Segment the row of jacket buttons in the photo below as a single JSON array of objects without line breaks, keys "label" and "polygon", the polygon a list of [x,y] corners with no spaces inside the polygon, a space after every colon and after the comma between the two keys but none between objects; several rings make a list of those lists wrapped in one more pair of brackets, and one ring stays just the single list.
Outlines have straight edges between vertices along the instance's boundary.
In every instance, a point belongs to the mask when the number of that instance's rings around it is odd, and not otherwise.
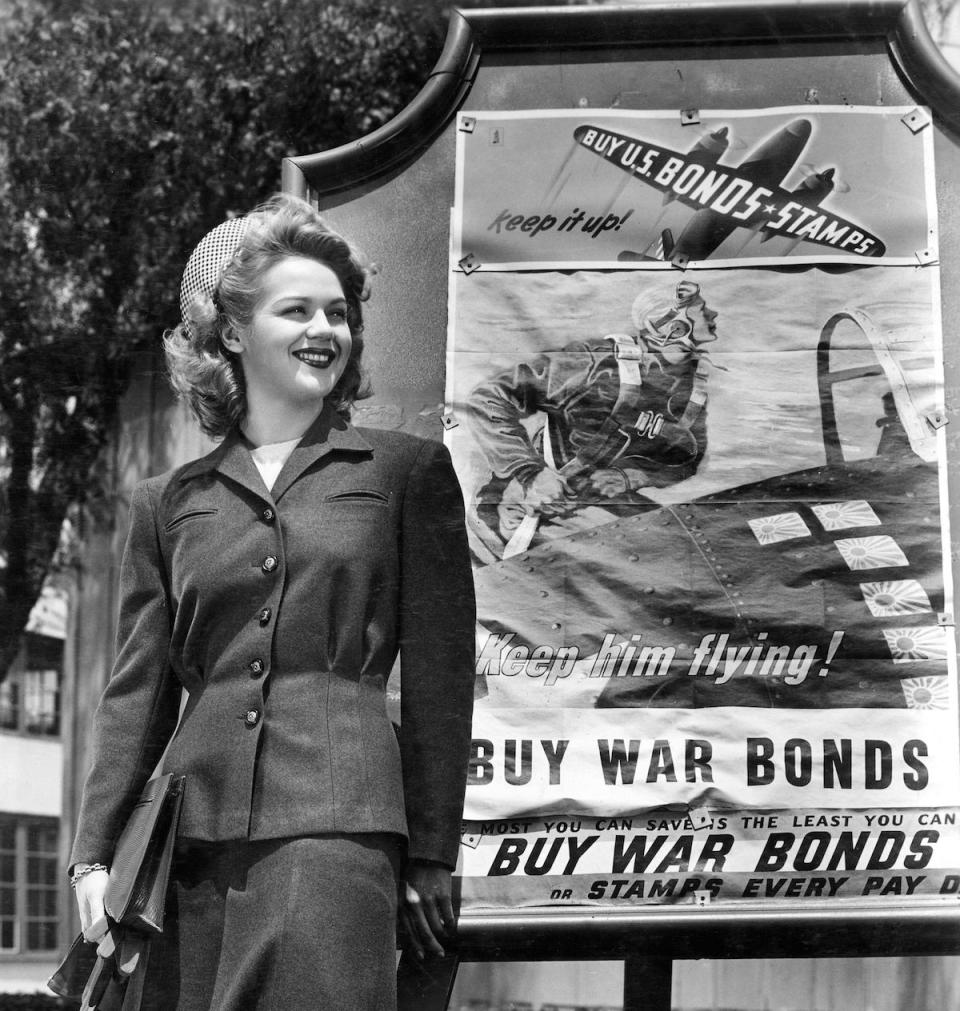
[{"label": "row of jacket buttons", "polygon": [[[246,712],[244,719],[248,727],[254,727],[260,722],[261,712],[257,709],[251,709]],[[268,555],[261,563],[262,570],[266,573],[272,573],[279,564],[276,556]],[[249,668],[252,676],[258,676],[264,673],[265,667],[264,661],[258,658],[250,661]],[[263,607],[258,614],[258,621],[261,626],[265,626],[271,621],[272,611],[270,607]],[[271,525],[275,520],[275,511],[270,507],[265,507],[261,514],[262,521]]]}]

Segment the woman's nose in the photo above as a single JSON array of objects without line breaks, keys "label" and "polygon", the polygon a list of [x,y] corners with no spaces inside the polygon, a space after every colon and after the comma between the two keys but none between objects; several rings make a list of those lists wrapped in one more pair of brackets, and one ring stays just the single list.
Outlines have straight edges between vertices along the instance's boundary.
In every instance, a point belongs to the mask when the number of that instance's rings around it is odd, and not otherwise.
[{"label": "woman's nose", "polygon": [[325,313],[322,309],[318,309],[308,324],[307,329],[308,336],[320,336],[330,332],[331,327]]}]

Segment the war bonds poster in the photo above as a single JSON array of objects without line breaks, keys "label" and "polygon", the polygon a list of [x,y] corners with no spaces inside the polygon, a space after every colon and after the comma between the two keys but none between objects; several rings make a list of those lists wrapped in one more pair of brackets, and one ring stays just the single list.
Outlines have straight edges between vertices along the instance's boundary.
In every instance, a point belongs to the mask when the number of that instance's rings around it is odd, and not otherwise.
[{"label": "war bonds poster", "polygon": [[944,469],[944,406],[931,128],[923,109],[806,107],[752,112],[655,113],[617,110],[461,114],[458,124],[457,192],[452,221],[446,436],[464,490],[478,597],[476,710],[461,861],[464,906],[955,901],[960,894],[957,694]]}]

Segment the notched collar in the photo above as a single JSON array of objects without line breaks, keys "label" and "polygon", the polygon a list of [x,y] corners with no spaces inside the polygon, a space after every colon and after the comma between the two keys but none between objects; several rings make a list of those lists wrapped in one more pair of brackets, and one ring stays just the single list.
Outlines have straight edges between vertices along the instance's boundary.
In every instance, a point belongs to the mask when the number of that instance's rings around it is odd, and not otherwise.
[{"label": "notched collar", "polygon": [[373,448],[356,429],[330,406],[325,404],[319,416],[303,436],[285,463],[274,484],[272,491],[268,493],[251,455],[248,443],[238,428],[234,428],[219,446],[210,453],[183,468],[179,476],[180,483],[202,474],[216,471],[263,497],[271,497],[276,501],[315,462],[334,450],[356,453],[373,453]]},{"label": "notched collar", "polygon": [[320,415],[296,446],[279,473],[271,491],[274,500],[278,501],[289,487],[314,463],[331,452],[338,451],[369,454],[373,452],[372,447],[353,426],[325,403]]}]

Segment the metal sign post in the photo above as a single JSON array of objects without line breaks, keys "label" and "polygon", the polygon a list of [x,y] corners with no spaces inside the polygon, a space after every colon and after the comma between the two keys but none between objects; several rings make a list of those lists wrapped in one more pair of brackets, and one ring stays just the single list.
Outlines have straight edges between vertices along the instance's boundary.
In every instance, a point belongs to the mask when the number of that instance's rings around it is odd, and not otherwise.
[{"label": "metal sign post", "polygon": [[485,961],[592,960],[621,961],[624,966],[624,1011],[670,1011],[672,961],[681,959],[778,957],[783,958],[906,955],[955,955],[960,947],[960,934],[955,909],[926,907],[878,910],[868,907],[837,912],[829,908],[806,912],[702,909],[582,912],[555,910],[463,914],[460,918],[458,939],[443,958],[419,960],[405,952],[401,958],[398,975],[400,1011],[445,1011],[460,963]]}]

